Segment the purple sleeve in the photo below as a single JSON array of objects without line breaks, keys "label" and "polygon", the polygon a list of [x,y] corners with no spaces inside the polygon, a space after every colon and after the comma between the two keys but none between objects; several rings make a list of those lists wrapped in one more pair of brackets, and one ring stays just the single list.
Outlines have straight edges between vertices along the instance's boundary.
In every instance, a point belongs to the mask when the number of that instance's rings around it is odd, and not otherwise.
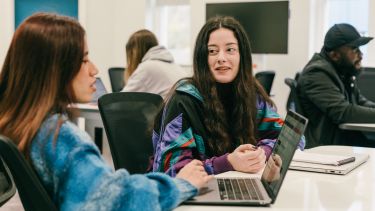
[{"label": "purple sleeve", "polygon": [[261,145],[263,146],[259,146],[265,151],[266,157],[266,159],[267,161],[270,156],[272,152],[272,147],[268,145]]},{"label": "purple sleeve", "polygon": [[227,158],[229,154],[230,153],[227,153],[223,155],[218,157],[213,157],[204,161],[205,166],[205,170],[206,170],[208,174],[218,174],[229,171],[233,171],[234,170],[232,166],[229,162]]}]

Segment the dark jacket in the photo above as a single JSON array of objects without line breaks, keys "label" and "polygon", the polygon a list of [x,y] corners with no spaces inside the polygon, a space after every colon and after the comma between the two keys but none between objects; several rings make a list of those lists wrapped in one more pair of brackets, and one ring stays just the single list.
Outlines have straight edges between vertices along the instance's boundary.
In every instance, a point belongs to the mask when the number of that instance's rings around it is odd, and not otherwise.
[{"label": "dark jacket", "polygon": [[375,103],[368,100],[361,94],[356,84],[355,77],[342,74],[336,69],[326,54],[323,52],[316,53],[306,66],[298,80],[297,92],[300,102],[302,113],[309,119],[309,123],[305,133],[307,143],[305,148],[309,148],[321,145],[341,145],[364,146],[370,145],[375,146],[375,140],[373,143],[369,142],[361,132],[357,131],[343,130],[339,128],[339,124],[346,123],[375,123]]}]

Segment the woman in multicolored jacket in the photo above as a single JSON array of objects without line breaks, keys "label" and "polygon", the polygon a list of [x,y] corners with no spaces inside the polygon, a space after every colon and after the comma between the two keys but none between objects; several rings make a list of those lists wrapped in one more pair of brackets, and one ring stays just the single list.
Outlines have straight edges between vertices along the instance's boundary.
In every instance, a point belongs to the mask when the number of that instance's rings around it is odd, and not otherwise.
[{"label": "woman in multicolored jacket", "polygon": [[[270,155],[275,142],[282,127],[283,121],[277,113],[274,104],[253,76],[250,44],[246,34],[239,22],[230,17],[215,17],[207,22],[203,27],[197,37],[194,53],[194,74],[192,78],[185,79],[178,82],[155,122],[153,138],[154,154],[152,167],[153,171],[165,172],[174,177],[181,168],[194,159],[202,160],[206,171],[210,174],[217,174],[232,170],[251,173],[257,172],[263,168],[266,160]],[[301,139],[300,148],[304,148],[304,139]]]}]

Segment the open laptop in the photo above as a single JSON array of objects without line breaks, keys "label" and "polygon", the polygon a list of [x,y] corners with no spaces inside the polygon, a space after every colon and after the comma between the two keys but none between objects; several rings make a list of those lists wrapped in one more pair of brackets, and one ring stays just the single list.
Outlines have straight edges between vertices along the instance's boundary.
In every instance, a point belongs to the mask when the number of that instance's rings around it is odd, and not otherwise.
[{"label": "open laptop", "polygon": [[95,85],[96,89],[95,93],[94,93],[91,101],[90,104],[96,104],[98,103],[98,99],[103,95],[108,93],[101,78],[97,77],[96,80]]},{"label": "open laptop", "polygon": [[[300,170],[314,172],[322,173],[335,174],[344,175],[348,173],[359,166],[364,163],[369,159],[369,155],[367,154],[358,154],[354,153],[352,154],[348,154],[345,156],[351,156],[355,158],[354,162],[350,162],[342,165],[328,165],[312,163],[302,162],[292,161],[290,166],[288,167],[291,169],[296,170]],[[316,153],[320,152],[319,151],[319,147],[315,148],[313,148],[305,151]],[[323,146],[326,147],[330,147],[328,146]]]},{"label": "open laptop", "polygon": [[225,178],[216,178],[210,181],[207,188],[203,188],[198,196],[183,203],[186,204],[196,204],[229,205],[262,206],[267,206],[274,203],[284,179],[293,156],[306,127],[308,120],[302,116],[292,111],[288,111],[285,121],[273,150],[271,156],[278,156],[282,160],[280,168],[275,171],[274,166],[274,162],[270,162],[272,158],[270,157],[266,165],[261,178],[235,178],[231,177]]}]

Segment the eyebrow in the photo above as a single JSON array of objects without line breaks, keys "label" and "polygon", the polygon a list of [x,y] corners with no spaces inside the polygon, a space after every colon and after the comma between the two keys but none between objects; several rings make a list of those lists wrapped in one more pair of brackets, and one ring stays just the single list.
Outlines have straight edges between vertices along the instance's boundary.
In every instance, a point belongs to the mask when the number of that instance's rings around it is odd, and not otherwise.
[{"label": "eyebrow", "polygon": [[[226,46],[233,45],[238,45],[238,43],[232,42],[234,43],[229,43],[225,44]],[[208,47],[215,47],[218,45],[214,44],[208,44]]]}]

